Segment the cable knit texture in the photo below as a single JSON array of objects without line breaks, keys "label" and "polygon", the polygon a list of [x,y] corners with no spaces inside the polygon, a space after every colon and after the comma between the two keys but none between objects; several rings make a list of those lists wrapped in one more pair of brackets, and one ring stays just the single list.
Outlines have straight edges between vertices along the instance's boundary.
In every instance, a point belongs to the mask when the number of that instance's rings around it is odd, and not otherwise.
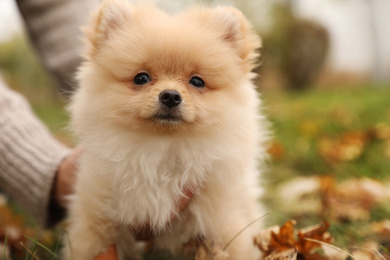
[{"label": "cable knit texture", "polygon": [[50,195],[56,171],[60,163],[65,157],[69,153],[69,149],[52,137],[48,130],[33,114],[26,100],[20,95],[6,88],[4,84],[0,81],[0,188],[21,204],[25,209],[29,211],[40,224],[43,225],[48,223],[48,208],[50,200]]}]

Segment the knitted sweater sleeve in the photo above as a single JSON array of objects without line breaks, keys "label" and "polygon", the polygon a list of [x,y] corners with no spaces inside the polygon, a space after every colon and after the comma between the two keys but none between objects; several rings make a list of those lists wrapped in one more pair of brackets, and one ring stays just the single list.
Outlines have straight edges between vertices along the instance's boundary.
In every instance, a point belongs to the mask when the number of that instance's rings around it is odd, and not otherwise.
[{"label": "knitted sweater sleeve", "polygon": [[80,27],[86,23],[89,16],[90,12],[96,8],[101,0],[17,0],[18,7],[25,23],[26,29],[32,44],[43,64],[57,82],[63,93],[68,94],[75,88],[75,73],[78,66],[81,61],[81,56],[83,45],[81,39],[82,39]]},{"label": "knitted sweater sleeve", "polygon": [[53,214],[49,214],[50,196],[56,172],[60,163],[70,151],[70,150],[53,138],[46,127],[35,117],[27,102],[22,96],[7,88],[0,79],[0,189],[20,203],[41,225],[48,225],[49,221],[49,216],[53,217]]},{"label": "knitted sweater sleeve", "polygon": [[[70,151],[52,137],[47,129],[34,115],[25,99],[15,92],[6,87],[0,79],[0,188],[16,200],[30,212],[41,225],[49,225],[58,220],[57,213],[53,208],[51,193],[57,170],[60,163]],[[20,12],[24,20],[26,29],[32,44],[43,64],[56,80],[63,93],[69,94],[75,86],[75,72],[81,60],[80,54],[82,49],[80,25],[84,25],[90,12],[98,5],[101,0],[16,0]]]}]

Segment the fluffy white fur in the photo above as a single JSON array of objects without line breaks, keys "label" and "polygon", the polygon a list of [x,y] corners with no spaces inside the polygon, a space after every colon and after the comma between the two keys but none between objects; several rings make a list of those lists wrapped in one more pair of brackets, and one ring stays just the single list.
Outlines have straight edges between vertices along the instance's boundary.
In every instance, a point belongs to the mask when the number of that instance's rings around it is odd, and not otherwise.
[{"label": "fluffy white fur", "polygon": [[[119,242],[134,228],[149,224],[156,233],[156,246],[177,252],[186,241],[197,236],[203,236],[218,243],[225,244],[249,223],[263,214],[259,206],[258,162],[263,158],[267,133],[265,120],[259,113],[260,102],[253,84],[251,69],[255,66],[256,50],[260,45],[260,41],[240,12],[232,8],[194,8],[178,15],[168,15],[151,5],[132,5],[125,1],[111,0],[103,3],[85,30],[88,40],[87,60],[82,66],[79,73],[80,85],[73,98],[70,108],[72,118],[71,125],[83,148],[75,194],[71,202],[69,233],[73,260],[91,260],[111,243],[119,243],[126,250],[136,247],[134,239]],[[230,246],[228,252],[232,260],[246,260],[257,259],[259,252],[253,244],[253,236],[260,230],[253,226],[238,237]],[[176,109],[182,120],[176,121],[155,120],[154,115],[162,109],[157,96],[165,89],[176,90],[182,95],[182,102]],[[175,204],[188,188],[194,190],[194,196],[183,213],[177,212]],[[151,75],[152,81],[144,86],[134,85],[133,78],[139,72],[146,72]],[[199,76],[207,85],[203,88],[197,88],[188,83],[193,75]],[[173,213],[177,215],[176,220],[170,221]]]}]

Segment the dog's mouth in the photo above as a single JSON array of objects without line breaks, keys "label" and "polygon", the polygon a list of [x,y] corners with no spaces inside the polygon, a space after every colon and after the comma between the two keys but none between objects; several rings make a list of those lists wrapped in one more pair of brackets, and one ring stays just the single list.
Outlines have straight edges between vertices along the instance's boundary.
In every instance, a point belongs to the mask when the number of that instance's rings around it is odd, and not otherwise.
[{"label": "dog's mouth", "polygon": [[176,108],[170,109],[160,108],[158,112],[153,116],[153,120],[157,121],[157,122],[176,123],[180,123],[180,122],[184,121],[184,119],[180,110],[181,109],[174,109]]},{"label": "dog's mouth", "polygon": [[178,115],[168,114],[158,114],[153,117],[154,120],[165,122],[179,122],[183,121],[183,120],[182,116]]}]

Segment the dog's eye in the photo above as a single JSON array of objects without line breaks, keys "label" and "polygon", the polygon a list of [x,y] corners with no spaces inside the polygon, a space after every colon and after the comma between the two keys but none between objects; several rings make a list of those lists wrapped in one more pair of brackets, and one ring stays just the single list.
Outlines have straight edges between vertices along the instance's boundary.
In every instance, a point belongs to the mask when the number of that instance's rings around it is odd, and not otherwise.
[{"label": "dog's eye", "polygon": [[151,81],[151,80],[150,76],[146,73],[141,73],[137,74],[134,78],[133,82],[135,83],[133,84],[139,85],[143,85]]},{"label": "dog's eye", "polygon": [[189,82],[192,85],[198,88],[202,88],[205,87],[205,82],[199,77],[195,76],[191,78]]}]

